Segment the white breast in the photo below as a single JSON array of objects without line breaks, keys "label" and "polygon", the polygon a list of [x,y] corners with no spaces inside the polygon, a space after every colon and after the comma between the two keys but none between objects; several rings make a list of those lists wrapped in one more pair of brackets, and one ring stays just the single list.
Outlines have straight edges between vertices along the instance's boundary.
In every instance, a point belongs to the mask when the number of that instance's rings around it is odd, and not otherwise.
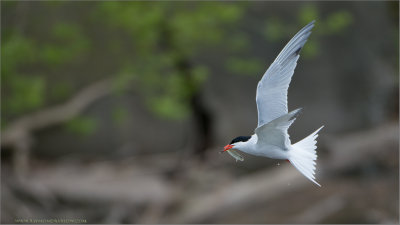
[{"label": "white breast", "polygon": [[235,144],[235,149],[236,149],[249,154],[277,159],[287,159],[289,149],[283,149],[277,146],[271,145],[261,144],[257,144],[257,139],[258,141],[257,135],[253,134],[251,137],[247,142],[242,142]]},{"label": "white breast", "polygon": [[279,147],[272,145],[261,145],[263,146],[258,145],[258,147],[256,144],[256,151],[258,156],[262,156],[277,159],[287,159],[288,157],[288,151],[290,150],[285,150]]}]

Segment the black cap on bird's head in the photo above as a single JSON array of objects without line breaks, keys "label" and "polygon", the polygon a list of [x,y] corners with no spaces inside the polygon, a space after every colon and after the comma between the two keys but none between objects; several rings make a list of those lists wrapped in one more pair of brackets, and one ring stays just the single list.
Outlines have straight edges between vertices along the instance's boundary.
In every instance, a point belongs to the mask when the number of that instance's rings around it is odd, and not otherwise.
[{"label": "black cap on bird's head", "polygon": [[223,151],[226,151],[231,149],[235,146],[232,144],[239,142],[244,142],[248,141],[251,137],[252,136],[240,136],[235,138],[231,141],[231,143],[230,144],[225,146]]},{"label": "black cap on bird's head", "polygon": [[235,138],[231,141],[230,145],[231,144],[233,144],[237,142],[245,142],[251,138],[251,136],[240,136]]}]

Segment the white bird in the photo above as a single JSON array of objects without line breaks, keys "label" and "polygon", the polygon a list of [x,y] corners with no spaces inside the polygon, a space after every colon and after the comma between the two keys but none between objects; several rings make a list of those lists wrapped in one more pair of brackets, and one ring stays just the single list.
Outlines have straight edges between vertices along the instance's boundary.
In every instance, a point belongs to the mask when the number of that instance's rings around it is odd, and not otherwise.
[{"label": "white bird", "polygon": [[320,186],[315,180],[315,168],[317,156],[316,151],[316,139],[320,130],[323,126],[302,140],[292,145],[287,130],[291,125],[299,114],[302,108],[296,109],[288,113],[287,100],[287,94],[289,85],[299,58],[299,54],[307,39],[311,33],[315,21],[312,21],[298,32],[287,44],[267,70],[259,82],[257,87],[256,98],[258,113],[258,125],[253,136],[240,136],[232,140],[230,144],[225,146],[223,151],[227,151],[233,157],[237,160],[244,160],[237,152],[231,151],[234,149],[253,155],[287,160],[308,179]]}]

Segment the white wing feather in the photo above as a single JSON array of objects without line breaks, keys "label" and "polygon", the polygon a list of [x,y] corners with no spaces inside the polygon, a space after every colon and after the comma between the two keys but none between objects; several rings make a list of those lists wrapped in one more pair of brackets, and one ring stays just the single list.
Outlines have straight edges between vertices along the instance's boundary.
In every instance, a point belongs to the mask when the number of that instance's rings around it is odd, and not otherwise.
[{"label": "white wing feather", "polygon": [[281,148],[285,150],[290,150],[288,149],[291,144],[287,130],[295,120],[301,111],[301,108],[294,110],[289,113],[279,117],[255,129],[255,132],[258,138],[257,142],[263,144],[274,145]]},{"label": "white wing feather", "polygon": [[289,85],[295,69],[301,48],[303,47],[311,33],[311,30],[314,26],[314,20],[298,32],[288,43],[281,52],[265,73],[259,82],[257,87],[256,100],[258,112],[258,127],[259,127],[281,116],[288,113],[287,102],[287,93]]}]

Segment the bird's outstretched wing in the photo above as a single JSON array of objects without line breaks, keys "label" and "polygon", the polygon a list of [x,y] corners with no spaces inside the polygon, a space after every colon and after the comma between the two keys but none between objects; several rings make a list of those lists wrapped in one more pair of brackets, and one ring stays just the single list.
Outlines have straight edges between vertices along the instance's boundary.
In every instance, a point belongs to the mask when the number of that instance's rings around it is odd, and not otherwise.
[{"label": "bird's outstretched wing", "polygon": [[263,144],[274,145],[283,149],[291,145],[288,133],[287,132],[288,129],[302,110],[301,108],[294,110],[289,113],[279,117],[273,120],[268,123],[256,128],[255,132],[257,136],[257,142]]},{"label": "bird's outstretched wing", "polygon": [[314,26],[314,20],[298,32],[287,44],[267,70],[259,82],[257,87],[256,100],[258,112],[258,127],[259,127],[281,116],[288,113],[287,102],[287,91],[296,66],[300,51],[306,42],[311,32],[311,30]]}]

